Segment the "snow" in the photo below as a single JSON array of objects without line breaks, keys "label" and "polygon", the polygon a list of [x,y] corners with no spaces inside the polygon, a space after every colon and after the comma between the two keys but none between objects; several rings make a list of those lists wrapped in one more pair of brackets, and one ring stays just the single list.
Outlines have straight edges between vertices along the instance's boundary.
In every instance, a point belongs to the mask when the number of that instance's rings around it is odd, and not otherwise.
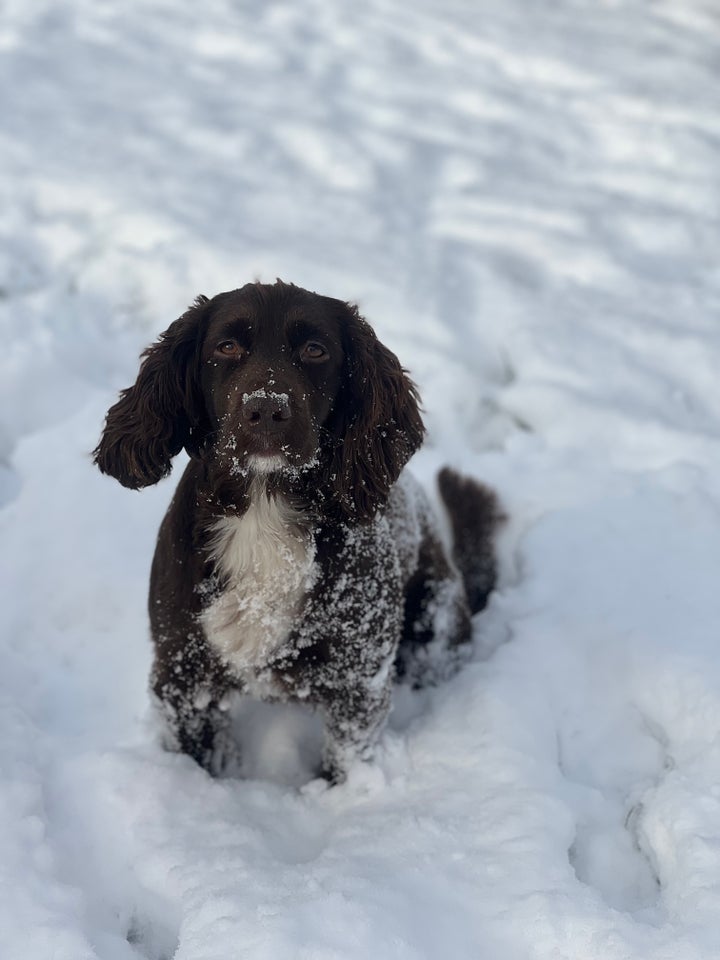
[{"label": "snow", "polygon": [[[345,4],[208,0],[201,8],[158,0],[123,5],[8,1],[0,27],[0,320],[3,348],[0,358],[0,955],[8,960],[205,960],[211,958],[594,960],[715,960],[720,952],[720,459],[718,189],[720,19],[711,0],[504,0]],[[178,475],[136,495],[97,473],[90,461],[106,408],[136,374],[138,353],[197,296],[277,277],[358,304],[421,387],[430,436],[413,469],[430,491],[437,468],[448,462],[496,486],[510,519],[503,536],[501,585],[477,625],[476,658],[452,682],[418,695],[402,691],[373,765],[359,765],[339,788],[308,781],[317,750],[316,721],[300,709],[245,706],[245,779],[211,780],[187,758],[161,751],[148,718],[146,588],[155,534]]]}]

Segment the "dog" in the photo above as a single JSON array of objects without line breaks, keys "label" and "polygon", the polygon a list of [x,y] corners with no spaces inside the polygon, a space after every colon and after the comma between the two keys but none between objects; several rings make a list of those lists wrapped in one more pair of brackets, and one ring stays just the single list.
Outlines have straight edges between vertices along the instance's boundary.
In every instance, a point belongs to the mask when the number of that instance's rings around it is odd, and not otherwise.
[{"label": "dog", "polygon": [[420,686],[451,676],[470,650],[471,615],[482,609],[495,582],[494,534],[502,514],[493,491],[445,467],[438,476],[440,493],[448,512],[454,547],[448,554],[427,496],[404,467],[425,437],[417,390],[394,354],[382,344],[354,305],[278,281],[274,284],[253,283],[209,299],[203,295],[144,352],[137,380],[110,410],[93,459],[101,471],[136,490],[169,475],[173,457],[185,448],[190,458],[160,528],[150,577],[149,612],[155,654],[150,685],[167,725],[167,746],[188,754],[213,775],[221,773],[236,749],[229,732],[228,693],[238,690],[257,698],[307,702],[322,711],[326,730],[320,774],[331,782],[340,782],[357,759],[368,759],[389,712],[394,681]]}]

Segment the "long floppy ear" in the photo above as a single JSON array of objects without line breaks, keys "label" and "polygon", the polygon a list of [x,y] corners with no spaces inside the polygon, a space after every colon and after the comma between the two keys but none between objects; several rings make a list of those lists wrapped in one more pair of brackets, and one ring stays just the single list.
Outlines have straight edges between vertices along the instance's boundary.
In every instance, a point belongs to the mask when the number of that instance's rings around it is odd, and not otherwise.
[{"label": "long floppy ear", "polygon": [[125,486],[135,489],[156,483],[170,472],[172,458],[185,446],[191,454],[197,453],[202,440],[206,417],[198,382],[197,359],[201,321],[208,299],[199,296],[193,305],[161,335],[157,342],[144,351],[142,363],[135,384],[121,392],[119,401],[108,411],[104,432],[93,454],[94,461],[102,472],[112,476]]},{"label": "long floppy ear", "polygon": [[346,358],[343,384],[333,419],[329,425],[334,443],[328,475],[334,506],[348,519],[369,519],[386,500],[390,490],[405,464],[422,443],[425,431],[419,409],[419,396],[416,388],[394,354],[379,341],[370,325],[360,316],[356,307],[344,303],[344,325]]}]

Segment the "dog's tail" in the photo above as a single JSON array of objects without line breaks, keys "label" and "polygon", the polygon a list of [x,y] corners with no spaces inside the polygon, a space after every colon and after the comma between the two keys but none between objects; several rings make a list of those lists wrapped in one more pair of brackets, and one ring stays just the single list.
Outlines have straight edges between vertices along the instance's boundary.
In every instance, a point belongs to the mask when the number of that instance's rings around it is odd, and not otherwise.
[{"label": "dog's tail", "polygon": [[497,561],[495,549],[495,538],[498,528],[506,518],[501,508],[496,495],[491,489],[468,477],[463,476],[446,466],[438,474],[438,484],[440,493],[449,515],[453,539],[452,556],[464,582],[470,610],[472,615],[484,608],[497,579]]}]

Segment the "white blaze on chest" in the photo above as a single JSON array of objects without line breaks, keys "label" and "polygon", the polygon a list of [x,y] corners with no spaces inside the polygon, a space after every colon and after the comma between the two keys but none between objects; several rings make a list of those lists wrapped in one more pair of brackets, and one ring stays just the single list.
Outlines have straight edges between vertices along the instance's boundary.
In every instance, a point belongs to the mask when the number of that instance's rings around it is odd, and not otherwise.
[{"label": "white blaze on chest", "polygon": [[263,666],[269,657],[288,636],[304,595],[312,583],[314,546],[311,535],[298,525],[296,511],[282,498],[269,498],[262,490],[253,497],[247,512],[241,517],[220,517],[213,525],[210,555],[225,586],[222,592],[202,614],[202,622],[208,641],[220,656],[239,673]]}]

